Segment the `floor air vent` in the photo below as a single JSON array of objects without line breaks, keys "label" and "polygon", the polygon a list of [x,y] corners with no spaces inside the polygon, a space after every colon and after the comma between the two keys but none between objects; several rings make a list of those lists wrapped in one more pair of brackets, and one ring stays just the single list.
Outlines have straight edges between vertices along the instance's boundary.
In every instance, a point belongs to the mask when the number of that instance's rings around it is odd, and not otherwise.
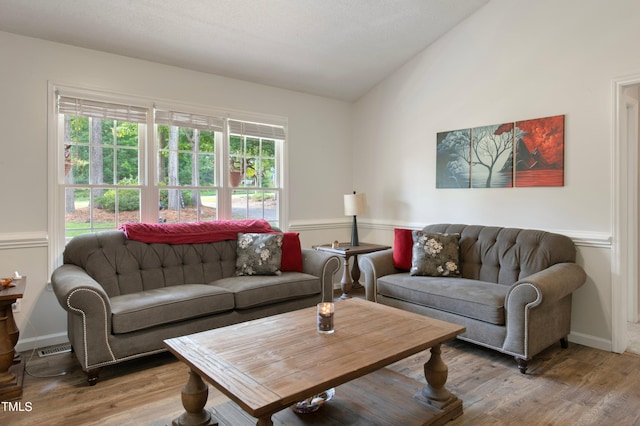
[{"label": "floor air vent", "polygon": [[66,345],[61,345],[53,347],[46,348],[38,351],[38,356],[42,357],[59,354],[62,353],[71,352],[71,345],[69,344],[64,344]]}]

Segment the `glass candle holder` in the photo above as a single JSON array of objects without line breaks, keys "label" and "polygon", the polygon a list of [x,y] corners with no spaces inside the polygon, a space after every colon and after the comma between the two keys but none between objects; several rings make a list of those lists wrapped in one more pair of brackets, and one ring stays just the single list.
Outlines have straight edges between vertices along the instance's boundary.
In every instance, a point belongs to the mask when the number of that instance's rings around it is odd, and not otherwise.
[{"label": "glass candle holder", "polygon": [[334,321],[335,303],[330,302],[317,303],[317,329],[318,333],[325,334],[329,334],[334,333]]}]

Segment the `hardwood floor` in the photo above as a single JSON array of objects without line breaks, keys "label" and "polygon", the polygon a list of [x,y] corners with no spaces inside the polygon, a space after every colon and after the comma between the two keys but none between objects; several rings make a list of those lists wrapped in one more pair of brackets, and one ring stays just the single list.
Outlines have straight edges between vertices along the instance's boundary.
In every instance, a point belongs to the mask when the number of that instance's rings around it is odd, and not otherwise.
[{"label": "hardwood floor", "polygon": [[[463,400],[464,414],[448,425],[511,425],[515,424],[576,425],[640,425],[640,357],[632,354],[615,354],[570,343],[569,348],[564,350],[557,343],[531,361],[527,376],[520,374],[512,357],[460,341],[453,341],[442,346],[442,357],[449,368],[448,389]],[[0,422],[4,425],[166,425],[183,412],[179,393],[187,380],[188,368],[167,352],[103,369],[98,385],[89,387],[73,353],[64,353],[40,358],[35,354],[28,363],[24,381],[24,394],[19,407],[0,405]],[[423,364],[428,358],[428,353],[421,353],[394,364],[390,368],[400,373],[424,382]],[[209,386],[208,408],[228,400],[220,392]],[[65,371],[65,375],[49,377],[57,373]],[[27,360],[33,354],[23,353]]]},{"label": "hardwood floor", "polygon": [[[444,344],[442,356],[449,368],[448,389],[463,400],[464,414],[448,425],[502,425],[525,424],[568,425],[640,425],[640,357],[629,354],[620,355],[572,344],[565,351],[555,344],[532,361],[527,375],[520,375],[511,357],[460,341]],[[179,393],[187,379],[187,367],[167,353],[153,356],[104,369],[99,384],[90,388],[73,354],[66,353],[40,358],[36,354],[27,366],[29,374],[25,375],[23,399],[19,401],[23,410],[29,402],[32,411],[9,411],[6,405],[0,415],[0,423],[11,425],[164,425],[183,412]],[[391,369],[424,382],[423,364],[428,358],[428,353],[416,355],[392,365]],[[210,386],[208,408],[228,400],[221,393]],[[35,377],[55,374],[63,370],[68,374],[54,377]]]}]

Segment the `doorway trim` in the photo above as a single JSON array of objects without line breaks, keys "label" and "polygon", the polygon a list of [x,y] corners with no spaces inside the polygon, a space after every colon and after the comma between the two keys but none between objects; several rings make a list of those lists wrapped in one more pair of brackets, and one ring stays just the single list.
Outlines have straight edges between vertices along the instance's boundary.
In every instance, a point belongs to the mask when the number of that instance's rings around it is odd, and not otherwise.
[{"label": "doorway trim", "polygon": [[638,172],[636,158],[631,163],[629,153],[638,153],[638,146],[628,147],[626,134],[627,108],[623,93],[625,88],[640,84],[640,73],[613,80],[613,124],[612,187],[612,234],[613,240],[611,262],[612,328],[612,351],[618,353],[624,352],[628,346],[627,327],[629,285],[637,280],[638,272],[637,262],[631,260],[631,256],[637,256],[638,251],[637,242],[637,228],[638,214],[635,204],[629,195],[632,192],[638,194]]}]

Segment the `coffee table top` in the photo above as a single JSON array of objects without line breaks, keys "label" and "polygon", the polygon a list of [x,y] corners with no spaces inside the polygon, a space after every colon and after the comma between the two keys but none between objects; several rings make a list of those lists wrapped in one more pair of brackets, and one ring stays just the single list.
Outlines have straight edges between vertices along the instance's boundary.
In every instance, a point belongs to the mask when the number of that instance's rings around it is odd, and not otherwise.
[{"label": "coffee table top", "polygon": [[308,308],[181,337],[165,340],[165,344],[170,351],[197,373],[254,417],[272,414],[308,397],[367,374],[414,354],[451,339],[465,331],[464,327],[360,299],[354,298],[335,303],[334,334],[319,334],[316,330],[316,307]]}]

